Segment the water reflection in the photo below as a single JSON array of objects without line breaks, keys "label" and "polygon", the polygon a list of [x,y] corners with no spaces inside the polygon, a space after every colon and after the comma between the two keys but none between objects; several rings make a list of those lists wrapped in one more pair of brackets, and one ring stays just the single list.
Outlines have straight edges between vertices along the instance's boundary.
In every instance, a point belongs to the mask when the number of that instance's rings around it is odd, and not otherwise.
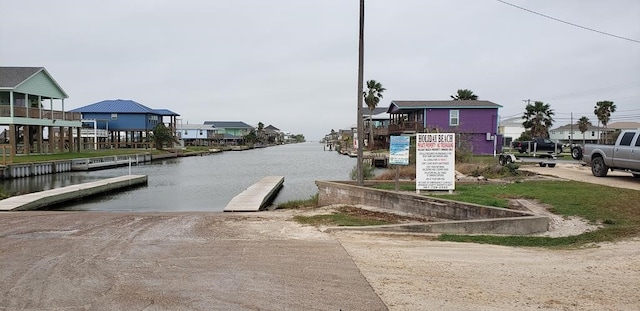
[{"label": "water reflection", "polygon": [[[66,210],[125,211],[222,211],[225,205],[236,195],[264,176],[271,175],[285,175],[285,183],[274,203],[278,203],[296,199],[306,199],[317,192],[314,180],[348,180],[350,171],[356,163],[355,159],[339,154],[334,151],[323,151],[323,145],[316,143],[303,143],[243,151],[230,151],[212,155],[163,160],[132,167],[132,174],[141,174],[149,176],[148,186],[130,190],[110,193],[82,200],[74,204],[67,204],[56,207]],[[73,172],[7,180],[1,182],[4,190],[11,193],[20,193],[43,190],[128,174],[128,166],[107,170],[88,172]]]}]

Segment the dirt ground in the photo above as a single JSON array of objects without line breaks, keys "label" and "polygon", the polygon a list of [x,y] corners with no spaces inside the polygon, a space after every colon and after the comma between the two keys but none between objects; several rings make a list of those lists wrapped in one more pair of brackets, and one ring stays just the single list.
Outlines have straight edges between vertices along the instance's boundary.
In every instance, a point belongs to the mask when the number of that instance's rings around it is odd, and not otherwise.
[{"label": "dirt ground", "polygon": [[371,285],[390,310],[640,310],[640,243],[638,239],[577,250],[551,250],[531,248],[519,248],[488,245],[431,241],[421,236],[380,235],[348,232],[333,233],[342,244]]},{"label": "dirt ground", "polygon": [[[553,250],[538,248],[522,248],[475,244],[432,241],[429,236],[421,235],[360,233],[348,231],[331,233],[333,237],[339,240],[377,293],[391,310],[640,310],[640,238],[614,243],[606,243],[575,250]],[[640,180],[633,178],[631,174],[622,172],[610,172],[609,177],[599,178],[591,175],[590,168],[575,164],[560,164],[554,168],[533,166],[524,169],[547,176],[640,190]],[[570,236],[596,228],[577,218],[565,218],[549,213],[545,206],[523,199],[521,203],[533,211],[551,217],[550,231],[545,236]]]}]

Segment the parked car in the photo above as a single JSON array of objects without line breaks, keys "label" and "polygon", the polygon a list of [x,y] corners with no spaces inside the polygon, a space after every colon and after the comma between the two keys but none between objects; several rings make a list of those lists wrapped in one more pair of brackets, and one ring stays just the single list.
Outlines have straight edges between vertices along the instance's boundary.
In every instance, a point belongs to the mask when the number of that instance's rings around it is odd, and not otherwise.
[{"label": "parked car", "polygon": [[[614,145],[592,144],[585,144],[584,148],[580,150],[583,161],[591,166],[592,174],[598,177],[606,176],[609,170],[619,170],[631,172],[635,178],[640,178],[640,130],[628,130],[621,133],[618,137]],[[572,148],[572,156],[574,152]]]},{"label": "parked car", "polygon": [[524,152],[535,153],[541,152],[554,153],[562,153],[562,145],[547,138],[541,137],[537,137],[530,141],[512,141],[512,148],[516,150],[520,153],[526,153]]}]

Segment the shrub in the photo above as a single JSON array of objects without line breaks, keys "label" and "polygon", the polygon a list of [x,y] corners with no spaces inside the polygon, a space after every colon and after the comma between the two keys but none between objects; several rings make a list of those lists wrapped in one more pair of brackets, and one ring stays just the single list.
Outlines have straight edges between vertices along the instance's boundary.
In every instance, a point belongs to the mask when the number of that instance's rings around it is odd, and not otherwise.
[{"label": "shrub", "polygon": [[[375,176],[373,172],[375,168],[370,164],[368,163],[363,163],[363,178],[364,180],[371,179]],[[358,165],[354,166],[350,173],[350,176],[352,180],[356,180],[357,178],[358,171],[357,170],[357,166]]]}]

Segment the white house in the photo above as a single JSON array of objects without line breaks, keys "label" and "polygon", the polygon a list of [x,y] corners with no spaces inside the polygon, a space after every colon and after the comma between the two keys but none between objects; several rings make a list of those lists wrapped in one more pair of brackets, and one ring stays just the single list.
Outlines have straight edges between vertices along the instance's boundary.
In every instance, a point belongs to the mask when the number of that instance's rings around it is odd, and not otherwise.
[{"label": "white house", "polygon": [[181,142],[185,145],[208,146],[212,144],[212,142],[216,137],[218,131],[213,125],[197,124],[178,124],[176,127],[176,135]]},{"label": "white house", "polygon": [[520,116],[518,117],[514,117],[501,120],[498,127],[498,134],[503,135],[503,146],[510,146],[512,141],[520,137],[525,130],[523,126],[524,119]]},{"label": "white house", "polygon": [[569,124],[549,130],[549,138],[553,141],[560,143],[576,143],[580,144],[584,141],[586,143],[597,143],[601,133],[604,129],[592,125],[588,127],[584,134],[580,130],[578,124]]}]

